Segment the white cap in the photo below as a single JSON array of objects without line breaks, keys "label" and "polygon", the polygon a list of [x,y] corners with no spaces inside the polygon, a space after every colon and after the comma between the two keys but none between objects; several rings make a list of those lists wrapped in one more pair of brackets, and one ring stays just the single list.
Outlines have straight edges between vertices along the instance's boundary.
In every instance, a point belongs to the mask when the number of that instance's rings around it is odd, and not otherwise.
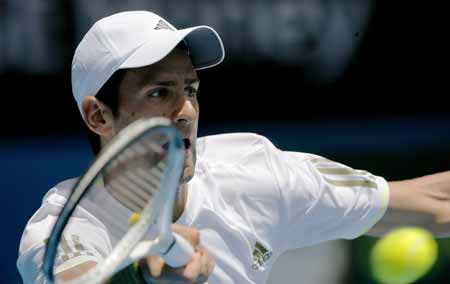
[{"label": "white cap", "polygon": [[83,116],[81,105],[84,96],[95,96],[100,89],[115,72],[120,69],[144,67],[156,63],[166,56],[183,40],[187,43],[192,62],[196,70],[212,67],[222,62],[225,54],[221,39],[215,30],[207,26],[199,26],[178,30],[165,20],[156,14],[146,11],[130,11],[115,14],[97,21],[86,34],[79,44],[75,52],[72,64],[72,91],[80,111]]}]

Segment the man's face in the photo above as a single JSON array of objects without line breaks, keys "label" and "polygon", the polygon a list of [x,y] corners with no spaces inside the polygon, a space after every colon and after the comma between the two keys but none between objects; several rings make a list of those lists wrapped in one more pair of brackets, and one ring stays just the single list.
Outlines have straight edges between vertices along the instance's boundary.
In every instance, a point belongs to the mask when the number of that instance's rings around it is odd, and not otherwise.
[{"label": "man's face", "polygon": [[186,51],[176,49],[158,63],[149,66],[127,70],[121,83],[119,89],[119,103],[118,114],[114,121],[113,129],[114,133],[118,133],[122,129],[132,122],[140,118],[163,117],[170,119],[179,131],[184,139],[185,145],[185,161],[182,182],[186,182],[190,180],[194,173],[196,158],[196,143],[199,111],[199,107],[197,99],[197,94],[199,86],[199,80],[192,64],[191,60]]}]

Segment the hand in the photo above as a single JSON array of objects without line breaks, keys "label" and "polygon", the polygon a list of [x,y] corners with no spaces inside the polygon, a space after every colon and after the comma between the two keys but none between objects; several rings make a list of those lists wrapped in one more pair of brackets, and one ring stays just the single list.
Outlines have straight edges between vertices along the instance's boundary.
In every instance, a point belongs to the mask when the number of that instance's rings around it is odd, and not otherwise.
[{"label": "hand", "polygon": [[172,227],[173,231],[185,238],[194,248],[195,254],[185,266],[178,268],[172,268],[164,264],[164,260],[159,256],[149,256],[144,260],[153,279],[152,283],[166,284],[173,283],[199,283],[205,283],[208,277],[212,272],[214,268],[214,261],[205,248],[200,245],[199,232],[195,229],[173,224]]},{"label": "hand", "polygon": [[374,236],[382,236],[393,229],[403,226],[417,226],[429,230],[436,237],[450,237],[450,171],[444,172],[403,181],[389,182],[389,201],[387,210],[383,217],[367,234]]}]

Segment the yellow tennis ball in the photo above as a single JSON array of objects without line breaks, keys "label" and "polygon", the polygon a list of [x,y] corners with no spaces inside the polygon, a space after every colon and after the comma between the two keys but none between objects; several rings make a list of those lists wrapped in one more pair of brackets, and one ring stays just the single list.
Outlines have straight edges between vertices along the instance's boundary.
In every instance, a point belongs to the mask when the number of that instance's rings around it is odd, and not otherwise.
[{"label": "yellow tennis ball", "polygon": [[412,283],[424,275],[429,271],[436,261],[438,253],[438,249],[437,244],[431,233],[423,229],[412,227],[405,227],[391,231],[376,243],[371,252],[370,260],[373,275],[378,281],[391,284],[403,284]]},{"label": "yellow tennis ball", "polygon": [[131,226],[137,223],[140,218],[140,213],[135,212],[135,213],[132,214],[129,218],[129,225]]}]

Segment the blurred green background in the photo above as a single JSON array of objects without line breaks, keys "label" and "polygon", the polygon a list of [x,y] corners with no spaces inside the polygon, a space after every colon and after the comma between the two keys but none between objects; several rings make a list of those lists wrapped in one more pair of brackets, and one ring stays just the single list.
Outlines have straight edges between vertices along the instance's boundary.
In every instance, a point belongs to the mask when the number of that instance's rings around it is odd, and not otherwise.
[{"label": "blurred green background", "polygon": [[[351,283],[380,284],[371,277],[369,261],[369,254],[372,247],[379,238],[367,237],[363,237],[351,242],[352,256]],[[450,239],[438,239],[439,253],[438,259],[432,269],[423,277],[414,283],[448,283],[448,279],[450,279]]]}]

